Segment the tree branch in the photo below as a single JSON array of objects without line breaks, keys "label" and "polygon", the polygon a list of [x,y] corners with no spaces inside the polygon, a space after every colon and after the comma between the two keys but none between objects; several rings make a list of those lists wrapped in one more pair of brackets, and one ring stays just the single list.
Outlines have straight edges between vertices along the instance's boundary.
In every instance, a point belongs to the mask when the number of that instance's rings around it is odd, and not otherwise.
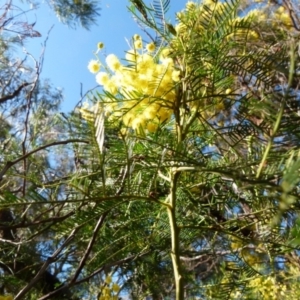
[{"label": "tree branch", "polygon": [[76,139],[69,139],[69,140],[54,142],[37,148],[25,154],[13,161],[8,161],[4,167],[0,172],[0,182],[2,181],[3,177],[6,173],[12,166],[25,159],[31,155],[37,152],[52,146],[61,145],[71,143],[76,143],[76,142],[80,143],[84,143],[88,144],[90,142],[86,140]]},{"label": "tree branch", "polygon": [[18,96],[24,87],[28,86],[29,85],[33,83],[29,83],[25,82],[19,86],[12,94],[7,95],[0,98],[0,104],[1,104]]},{"label": "tree branch", "polygon": [[25,295],[36,283],[36,282],[40,280],[42,276],[46,271],[48,267],[52,262],[56,261],[58,256],[62,251],[70,242],[74,237],[77,230],[78,232],[79,228],[80,227],[76,227],[70,234],[68,237],[61,246],[61,247],[54,252],[44,263],[42,267],[33,279],[20,291],[14,299],[14,300],[18,300],[22,299]]},{"label": "tree branch", "polygon": [[64,290],[73,286],[86,282],[101,272],[108,268],[122,265],[122,264],[133,260],[146,255],[150,253],[150,249],[149,251],[143,253],[139,255],[132,255],[123,259],[117,261],[103,266],[96,270],[92,273],[84,278],[72,283],[71,282],[67,284],[62,286],[54,291],[47,294],[38,299],[39,300],[46,300],[52,298],[59,293],[60,293]]},{"label": "tree branch", "polygon": [[105,213],[99,217],[98,221],[94,229],[93,234],[90,240],[87,248],[83,256],[75,273],[73,277],[70,282],[70,284],[73,284],[76,280],[80,274],[90,253],[94,244],[98,233],[103,224],[104,221],[108,213],[107,211],[106,213]]}]

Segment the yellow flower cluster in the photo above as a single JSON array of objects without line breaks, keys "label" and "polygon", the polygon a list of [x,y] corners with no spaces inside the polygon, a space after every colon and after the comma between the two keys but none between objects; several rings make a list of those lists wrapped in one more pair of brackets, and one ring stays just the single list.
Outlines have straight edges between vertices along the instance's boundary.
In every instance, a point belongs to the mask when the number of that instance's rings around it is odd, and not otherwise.
[{"label": "yellow flower cluster", "polygon": [[[149,132],[155,132],[160,123],[167,121],[171,118],[173,105],[175,98],[174,86],[180,79],[180,71],[176,70],[173,59],[171,58],[169,49],[163,49],[159,54],[159,60],[155,52],[155,43],[148,44],[144,47],[142,39],[139,35],[133,35],[133,48],[128,51],[125,56],[127,64],[123,65],[115,54],[111,54],[106,57],[107,72],[97,72],[96,77],[97,83],[102,86],[104,90],[114,96],[119,95],[123,101],[110,101],[115,97],[109,97],[108,104],[105,104],[106,112],[110,113],[112,117],[121,117],[125,127],[139,131],[140,128]],[[94,67],[88,67],[93,71],[97,68]]]},{"label": "yellow flower cluster", "polygon": [[255,292],[259,292],[265,300],[272,300],[281,299],[281,297],[285,295],[286,290],[286,286],[282,284],[279,284],[274,277],[270,276],[266,277],[260,276],[258,275],[250,281],[249,286],[249,287],[253,288],[254,293]]},{"label": "yellow flower cluster", "polygon": [[289,14],[285,8],[286,7],[280,6],[279,7],[275,12],[274,15],[274,20],[281,22],[281,24],[288,28],[293,26],[292,20]]},{"label": "yellow flower cluster", "polygon": [[101,293],[98,299],[99,300],[117,300],[119,299],[118,294],[120,290],[120,286],[116,283],[113,283],[112,280],[111,276],[107,276],[105,282],[105,283],[101,288]]},{"label": "yellow flower cluster", "polygon": [[95,73],[99,72],[100,68],[100,63],[96,60],[91,60],[88,65],[88,68],[91,73]]}]

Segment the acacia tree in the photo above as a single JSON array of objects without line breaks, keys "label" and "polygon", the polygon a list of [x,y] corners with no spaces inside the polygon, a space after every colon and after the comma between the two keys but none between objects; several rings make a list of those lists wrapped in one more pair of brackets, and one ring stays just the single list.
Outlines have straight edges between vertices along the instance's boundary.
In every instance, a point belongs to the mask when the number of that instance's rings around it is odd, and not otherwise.
[{"label": "acacia tree", "polygon": [[[28,297],[36,298],[38,293],[46,294],[54,290],[61,282],[57,275],[63,267],[56,263],[55,270],[47,268],[48,262],[44,263],[45,258],[54,245],[51,241],[52,237],[55,233],[48,224],[54,224],[61,219],[54,216],[62,210],[56,204],[52,208],[38,205],[33,208],[22,203],[34,199],[38,201],[58,201],[61,190],[52,190],[50,194],[43,190],[42,183],[51,181],[56,182],[58,177],[62,178],[70,173],[74,167],[71,161],[67,160],[68,150],[67,145],[75,141],[67,138],[63,115],[58,114],[59,105],[62,99],[62,91],[53,87],[49,81],[40,79],[43,60],[43,54],[37,60],[28,53],[21,57],[17,57],[14,50],[28,39],[41,36],[39,32],[34,28],[35,24],[29,24],[26,18],[26,13],[18,7],[16,1],[7,1],[1,8],[0,26],[1,38],[0,85],[1,89],[0,102],[1,111],[0,138],[1,142],[0,185],[1,202],[0,213],[1,255],[6,258],[1,261],[0,296],[6,293],[11,293],[22,299],[34,285],[35,289]],[[79,23],[85,28],[89,28],[94,22],[99,10],[96,2],[72,3],[57,1],[50,1],[60,20],[73,27]],[[61,294],[62,299],[76,297],[66,288]],[[26,291],[21,292],[24,285]],[[48,225],[50,230],[46,231]],[[44,46],[46,46],[46,36]]]},{"label": "acacia tree", "polygon": [[[141,1],[132,1],[131,11],[139,23],[155,33],[145,30],[150,41],[146,43],[139,35],[134,35],[123,65],[115,55],[106,56],[106,71],[98,70],[104,59],[99,55],[99,61],[91,61],[89,67],[96,75],[97,82],[103,86],[103,92],[91,94],[89,103],[64,118],[66,131],[62,133],[71,141],[77,140],[66,150],[69,167],[39,181],[44,167],[25,177],[30,186],[22,196],[4,187],[5,197],[1,195],[1,207],[23,208],[21,216],[3,225],[2,230],[17,230],[18,240],[6,239],[11,241],[9,251],[27,251],[26,246],[30,240],[41,248],[38,266],[28,270],[35,270],[35,276],[11,292],[16,294],[15,299],[29,298],[48,299],[77,287],[83,298],[114,299],[120,295],[120,287],[135,299],[151,295],[153,299],[171,298],[184,299],[195,296],[216,299],[247,298],[281,299],[297,297],[298,290],[298,234],[298,123],[298,25],[297,12],[290,2],[284,2],[284,6],[262,4],[260,11],[251,9],[251,3],[206,1],[199,5],[189,1],[185,9],[178,14],[176,26],[168,23],[165,17],[170,1],[153,1],[153,6],[147,6]],[[56,287],[46,291],[38,288],[37,283],[43,274],[56,274]],[[9,178],[21,178],[18,169],[9,168]],[[25,158],[33,159],[36,152],[28,151]]]},{"label": "acacia tree", "polygon": [[[199,6],[189,1],[185,10],[177,15],[179,24],[175,27],[165,21],[163,10],[168,7],[169,1],[155,2],[153,7],[147,7],[140,1],[132,1],[132,11],[138,21],[153,29],[159,37],[145,47],[139,36],[133,36],[132,47],[126,54],[127,65],[122,65],[115,56],[109,55],[106,59],[109,73],[101,72],[96,75],[97,82],[103,86],[105,93],[98,96],[101,108],[111,121],[115,120],[120,127],[120,134],[130,150],[127,155],[126,170],[130,170],[125,181],[130,199],[129,207],[138,207],[139,220],[146,218],[149,227],[144,238],[151,244],[152,252],[150,261],[166,270],[170,261],[167,257],[166,245],[169,239],[169,251],[173,267],[176,299],[182,299],[192,294],[208,296],[213,291],[212,298],[237,297],[261,297],[273,299],[287,296],[286,287],[293,284],[284,279],[296,263],[295,259],[297,244],[292,243],[291,229],[297,219],[298,151],[298,81],[296,69],[299,60],[298,43],[299,20],[296,9],[291,2],[269,6],[262,4],[262,11],[252,10],[245,15],[251,6],[236,2],[220,3],[211,1]],[[137,282],[137,294],[150,293],[155,298],[172,295],[172,284],[166,280],[166,287],[155,280],[159,271],[145,273],[146,261],[142,259],[129,269],[130,282]],[[86,110],[81,110],[91,127],[95,126],[101,155],[105,158],[114,152],[113,146],[103,153],[103,129]],[[213,280],[218,289],[204,288],[208,279]],[[93,60],[89,66],[97,74],[100,64]],[[149,214],[143,201],[150,202],[153,214]],[[102,171],[110,167],[111,159],[107,164],[102,160]],[[103,172],[103,184],[107,182]],[[111,174],[108,182],[118,182],[111,179]],[[141,195],[150,199],[140,199]],[[197,276],[192,281],[190,275]],[[153,53],[155,46],[159,49]],[[199,289],[199,279],[202,285]]]},{"label": "acacia tree", "polygon": [[[37,189],[36,184],[64,175],[71,167],[66,159],[67,153],[64,148],[58,149],[60,145],[70,143],[65,137],[64,133],[65,129],[60,117],[57,113],[62,97],[62,90],[54,88],[48,80],[42,80],[40,76],[43,59],[43,54],[37,61],[28,52],[22,57],[16,57],[15,49],[30,37],[36,37],[41,35],[24,19],[24,13],[10,1],[1,7],[0,27],[1,33],[0,42],[1,46],[0,61],[0,143],[0,193],[1,197],[0,218],[1,248],[0,279],[0,295],[9,292],[16,295],[23,284],[31,280],[33,274],[38,272],[43,261],[43,257],[47,252],[47,241],[52,232],[43,235],[45,223],[40,219],[51,215],[53,211],[37,207],[40,216],[35,215],[35,211],[29,206],[23,205],[17,200],[27,201],[31,199],[30,192]],[[45,293],[53,290],[60,282],[54,273],[45,269],[40,276],[36,286]],[[50,153],[49,148],[56,146]],[[40,233],[39,239],[33,238]],[[35,227],[36,231],[31,230]]]}]

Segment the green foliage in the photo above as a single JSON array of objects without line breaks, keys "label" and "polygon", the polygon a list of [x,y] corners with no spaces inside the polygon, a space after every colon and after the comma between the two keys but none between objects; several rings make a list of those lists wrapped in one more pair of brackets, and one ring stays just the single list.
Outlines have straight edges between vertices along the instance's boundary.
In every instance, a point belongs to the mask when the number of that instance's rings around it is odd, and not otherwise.
[{"label": "green foliage", "polygon": [[76,28],[78,22],[83,28],[88,29],[94,24],[96,24],[100,9],[99,6],[99,2],[95,0],[54,0],[56,1],[51,1],[51,5],[60,21],[67,24],[72,28]]},{"label": "green foliage", "polygon": [[[140,129],[134,132],[127,130],[126,139],[133,140],[139,145],[134,155],[143,158],[138,162],[153,169],[138,172],[140,185],[152,179],[150,183],[155,187],[164,186],[166,193],[151,192],[168,213],[160,213],[155,226],[164,225],[155,235],[163,237],[169,230],[177,299],[183,299],[183,285],[181,277],[185,279],[185,293],[205,294],[205,282],[211,279],[218,288],[218,292],[213,288],[213,299],[230,297],[236,289],[245,291],[251,287],[246,283],[262,273],[270,274],[279,268],[276,261],[287,254],[287,250],[284,246],[287,242],[286,228],[281,222],[293,222],[293,216],[287,217],[289,209],[295,209],[296,197],[286,192],[287,181],[292,182],[291,190],[298,184],[298,164],[289,167],[284,161],[291,161],[296,141],[292,138],[292,143],[287,147],[288,135],[293,135],[292,127],[300,120],[293,113],[293,122],[285,123],[291,115],[284,108],[291,102],[295,103],[295,92],[278,85],[278,73],[281,65],[296,64],[288,53],[293,47],[287,33],[284,37],[287,44],[282,42],[282,31],[276,26],[271,28],[275,40],[270,41],[267,31],[262,31],[261,38],[252,28],[259,18],[254,14],[241,18],[237,17],[238,2],[219,3],[210,1],[199,7],[193,3],[188,3],[186,11],[178,15],[180,24],[167,32],[155,23],[152,9],[145,6],[141,10],[140,3],[133,3],[140,16],[132,9],[138,19],[162,35],[170,47],[175,69],[180,70],[182,82],[173,85],[176,93],[172,119],[166,124],[162,123],[155,133]],[[205,270],[197,276],[203,284],[202,290],[195,280],[189,281],[189,273],[196,271],[195,267],[187,266],[184,262],[193,262],[201,264],[201,260],[206,260],[211,269],[220,270],[214,274]],[[221,266],[232,263],[238,271],[233,275]],[[280,35],[282,47],[276,52],[272,51],[273,43],[279,40]],[[136,187],[132,183],[129,190],[134,191]],[[126,119],[126,112],[120,115]],[[167,217],[170,223],[167,227]],[[156,5],[154,11],[159,9]]]}]

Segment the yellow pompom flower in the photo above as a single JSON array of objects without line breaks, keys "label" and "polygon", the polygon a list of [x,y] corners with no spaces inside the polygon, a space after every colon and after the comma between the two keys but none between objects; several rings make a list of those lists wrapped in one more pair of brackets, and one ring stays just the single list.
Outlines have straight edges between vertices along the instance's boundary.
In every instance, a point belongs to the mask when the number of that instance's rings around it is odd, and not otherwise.
[{"label": "yellow pompom flower", "polygon": [[163,122],[169,119],[171,115],[171,111],[166,109],[161,109],[157,114],[160,121],[161,122]]},{"label": "yellow pompom flower", "polygon": [[111,80],[114,82],[117,87],[121,87],[122,83],[122,81],[123,77],[121,72],[119,73],[120,72],[116,72],[116,74],[112,76],[111,75]]},{"label": "yellow pompom flower", "polygon": [[125,126],[129,126],[131,125],[131,121],[134,119],[134,115],[131,113],[129,112],[125,114],[122,119],[123,119],[123,122]]},{"label": "yellow pompom flower", "polygon": [[115,283],[112,285],[112,291],[116,293],[118,293],[120,289],[119,285]]},{"label": "yellow pompom flower", "polygon": [[225,106],[223,102],[218,102],[220,103],[217,103],[215,107],[217,112],[224,110]]},{"label": "yellow pompom flower", "polygon": [[100,42],[97,44],[97,49],[100,50],[104,48],[104,43]]},{"label": "yellow pompom flower", "polygon": [[250,37],[255,40],[259,39],[259,35],[256,31],[252,30],[250,32]]},{"label": "yellow pompom flower", "polygon": [[142,49],[143,45],[142,46],[142,41],[140,40],[136,40],[134,43],[135,50],[136,49]]},{"label": "yellow pompom flower", "polygon": [[173,70],[172,75],[172,79],[174,82],[178,82],[180,79],[180,71],[178,70]]},{"label": "yellow pompom flower", "polygon": [[[107,276],[105,280],[106,283],[109,284],[113,281],[112,280],[111,276]],[[107,289],[109,292],[109,290],[106,286],[105,289]]]},{"label": "yellow pompom flower", "polygon": [[155,51],[155,47],[156,48],[154,43],[153,42],[148,44],[147,43],[146,48],[148,52],[152,52]]},{"label": "yellow pompom flower", "polygon": [[171,51],[169,48],[166,48],[162,50],[160,56],[161,59],[165,59],[166,58],[170,55]]},{"label": "yellow pompom flower", "polygon": [[88,65],[88,68],[91,73],[95,73],[99,72],[100,68],[101,65],[100,65],[99,61],[95,60],[91,60]]},{"label": "yellow pompom flower", "polygon": [[105,72],[99,72],[96,76],[96,81],[99,85],[103,85],[108,84],[109,80],[109,75]]},{"label": "yellow pompom flower", "polygon": [[151,122],[150,121],[147,125],[147,130],[152,133],[156,131],[158,127],[157,124],[155,124]]},{"label": "yellow pompom flower", "polygon": [[140,40],[141,40],[141,36],[137,34],[136,33],[133,37],[133,38],[135,41]]},{"label": "yellow pompom flower", "polygon": [[155,77],[158,77],[164,74],[166,70],[166,66],[165,66],[161,64],[156,64],[155,67],[154,73]]},{"label": "yellow pompom flower", "polygon": [[153,63],[154,63],[152,56],[148,54],[144,54],[140,56],[139,57],[137,60],[137,68],[139,72],[143,72],[144,74],[148,69],[153,67]]},{"label": "yellow pompom flower", "polygon": [[162,58],[160,59],[163,65],[168,66],[170,67],[174,65],[174,62],[172,58],[168,57],[164,58]]},{"label": "yellow pompom flower", "polygon": [[107,286],[105,286],[102,290],[102,295],[108,297],[107,299],[110,299],[111,293],[110,288]]},{"label": "yellow pompom flower", "polygon": [[138,83],[137,90],[142,90],[143,92],[147,92],[148,86],[149,80],[148,82],[148,77],[144,75],[141,74],[138,78]]},{"label": "yellow pompom flower", "polygon": [[135,72],[131,70],[127,70],[122,72],[122,78],[121,83],[122,81],[121,87],[122,85],[122,89],[126,94],[126,92],[130,92],[136,89],[134,87],[133,85],[136,81],[138,77],[138,74]]},{"label": "yellow pompom flower", "polygon": [[175,27],[175,29],[177,33],[177,34],[184,33],[182,32],[186,31],[186,25],[181,22],[179,22]]},{"label": "yellow pompom flower", "polygon": [[276,13],[281,14],[285,12],[285,7],[281,6],[277,9]]},{"label": "yellow pompom flower", "polygon": [[156,116],[158,108],[154,105],[149,105],[151,106],[148,106],[145,110],[143,114],[145,118],[149,120],[153,120]]},{"label": "yellow pompom flower", "polygon": [[134,130],[138,130],[140,126],[141,127],[144,127],[145,120],[142,116],[138,117],[136,115],[135,119],[132,120],[132,122],[131,126]]},{"label": "yellow pompom flower", "polygon": [[280,19],[284,25],[289,27],[293,25],[291,18],[288,13],[284,13],[280,15]]},{"label": "yellow pompom flower", "polygon": [[120,70],[120,69],[122,66],[119,60],[116,55],[112,54],[111,54],[106,57],[106,62],[108,66],[111,70],[115,72],[115,71]]},{"label": "yellow pompom flower", "polygon": [[105,91],[106,91],[112,94],[112,95],[116,95],[118,92],[118,87],[114,81],[113,80],[109,80],[106,84],[103,85]]}]

